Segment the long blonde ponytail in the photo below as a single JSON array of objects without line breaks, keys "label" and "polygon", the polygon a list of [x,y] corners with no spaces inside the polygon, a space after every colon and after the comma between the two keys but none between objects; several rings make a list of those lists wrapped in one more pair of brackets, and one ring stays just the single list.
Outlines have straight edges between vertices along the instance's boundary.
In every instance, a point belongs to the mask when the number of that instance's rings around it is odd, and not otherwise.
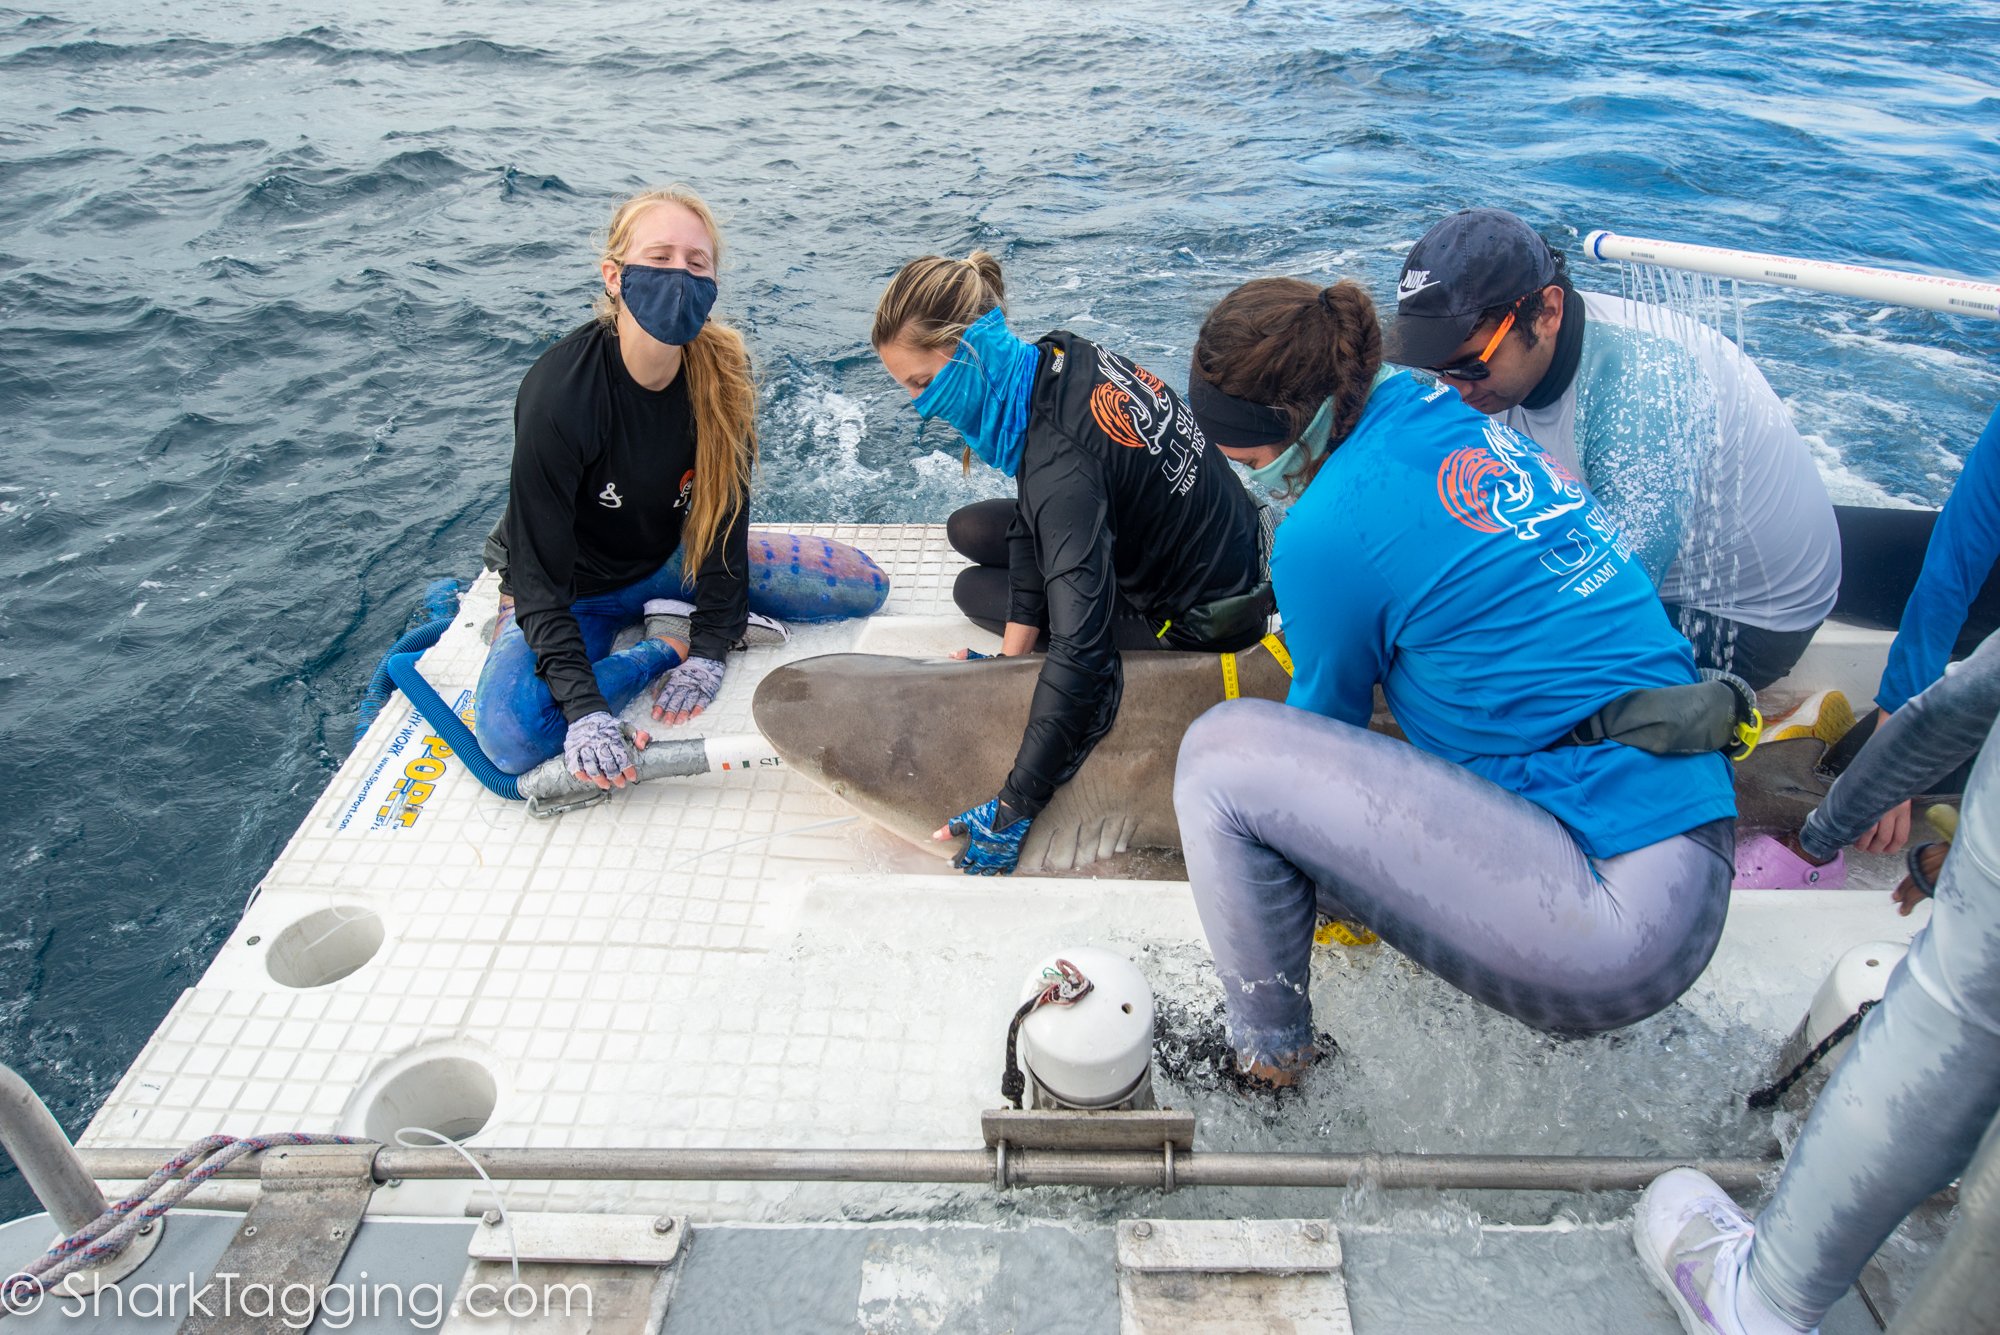
[{"label": "long blonde ponytail", "polygon": [[[758,458],[757,391],[746,345],[740,333],[712,315],[693,342],[682,348],[682,373],[686,378],[696,437],[695,475],[682,540],[683,570],[691,577],[711,553],[734,516],[748,505],[751,482]],[[660,204],[677,204],[696,216],[708,232],[718,270],[722,259],[722,235],[712,212],[699,196],[685,186],[673,185],[636,194],[618,207],[607,231],[601,259],[622,266],[637,219]],[[614,324],[620,307],[618,300],[604,292],[594,306],[599,319]]]}]

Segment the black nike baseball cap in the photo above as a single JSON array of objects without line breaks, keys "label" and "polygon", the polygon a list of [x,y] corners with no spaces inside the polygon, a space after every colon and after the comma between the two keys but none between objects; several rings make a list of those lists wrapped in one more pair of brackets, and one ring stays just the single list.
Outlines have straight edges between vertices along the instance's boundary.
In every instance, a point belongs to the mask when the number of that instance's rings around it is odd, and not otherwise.
[{"label": "black nike baseball cap", "polygon": [[1432,227],[1409,252],[1398,281],[1396,315],[1390,331],[1387,359],[1403,366],[1430,367],[1447,363],[1477,325],[1481,312],[1505,304],[1557,281],[1556,258],[1545,240],[1516,215],[1500,209],[1469,209],[1453,214]]}]

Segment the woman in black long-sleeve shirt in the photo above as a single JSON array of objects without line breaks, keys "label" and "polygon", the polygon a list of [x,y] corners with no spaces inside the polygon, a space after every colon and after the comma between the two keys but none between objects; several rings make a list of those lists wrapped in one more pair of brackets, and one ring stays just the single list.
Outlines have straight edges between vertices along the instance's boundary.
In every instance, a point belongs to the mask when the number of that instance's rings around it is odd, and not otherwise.
[{"label": "woman in black long-sleeve shirt", "polygon": [[1262,636],[1272,604],[1260,557],[1255,506],[1218,451],[1204,440],[1185,404],[1161,380],[1113,352],[1061,331],[1029,344],[1008,331],[1001,306],[1004,285],[997,259],[977,251],[962,261],[929,255],[903,266],[878,303],[871,338],[877,353],[925,418],[943,418],[962,432],[973,454],[1017,480],[1018,504],[1008,533],[1009,585],[1002,653],[1026,654],[1046,632],[1048,648],[1016,761],[994,799],[952,818],[936,837],[971,836],[957,865],[982,875],[1013,871],[1029,824],[1112,726],[1121,696],[1120,625],[1142,620],[1160,647],[1225,652],[1247,648]]},{"label": "woman in black long-sleeve shirt", "polygon": [[[601,262],[605,290],[595,318],[543,353],[522,383],[515,410],[516,441],[508,507],[488,549],[514,610],[493,644],[476,694],[475,729],[483,748],[504,771],[520,773],[561,752],[570,771],[604,788],[636,777],[631,752],[615,715],[651,681],[666,672],[654,715],[678,723],[700,712],[721,687],[725,654],[744,632],[748,615],[747,490],[756,455],[755,392],[743,339],[709,314],[721,241],[713,217],[694,194],[673,188],[637,195],[616,211]],[[685,598],[692,583],[692,614],[618,654],[609,653],[614,637],[655,600]]]}]

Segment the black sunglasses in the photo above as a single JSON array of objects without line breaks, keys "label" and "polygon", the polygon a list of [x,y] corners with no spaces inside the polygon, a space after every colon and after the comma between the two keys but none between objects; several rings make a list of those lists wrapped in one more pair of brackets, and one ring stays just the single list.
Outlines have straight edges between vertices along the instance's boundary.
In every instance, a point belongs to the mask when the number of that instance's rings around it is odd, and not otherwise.
[{"label": "black sunglasses", "polygon": [[1428,368],[1435,376],[1470,382],[1482,381],[1490,376],[1489,360],[1516,322],[1517,302],[1502,319],[1496,330],[1479,354],[1443,366]]}]

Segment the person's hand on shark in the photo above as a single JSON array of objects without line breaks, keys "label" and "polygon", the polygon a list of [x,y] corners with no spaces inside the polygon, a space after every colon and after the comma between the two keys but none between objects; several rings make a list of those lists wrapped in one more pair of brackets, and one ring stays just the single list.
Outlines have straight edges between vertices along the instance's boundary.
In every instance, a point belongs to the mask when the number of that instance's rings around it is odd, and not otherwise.
[{"label": "person's hand on shark", "polygon": [[932,834],[933,840],[942,842],[960,836],[969,836],[968,846],[953,859],[953,865],[971,875],[1012,874],[1017,868],[1023,843],[1032,819],[1013,813],[997,797],[954,817]]}]

